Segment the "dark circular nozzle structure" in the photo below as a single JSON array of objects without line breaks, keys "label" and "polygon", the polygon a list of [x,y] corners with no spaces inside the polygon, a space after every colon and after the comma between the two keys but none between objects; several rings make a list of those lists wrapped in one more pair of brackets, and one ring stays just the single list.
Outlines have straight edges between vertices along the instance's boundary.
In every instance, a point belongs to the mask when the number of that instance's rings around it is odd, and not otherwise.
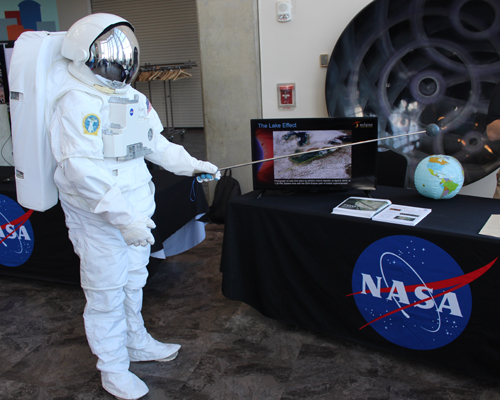
[{"label": "dark circular nozzle structure", "polygon": [[[463,165],[466,185],[478,180],[497,170],[500,165],[500,141],[490,141],[485,132],[489,122],[488,105],[500,76],[500,0],[399,1],[395,0],[373,0],[355,16],[337,40],[330,58],[325,85],[326,102],[329,117],[378,117],[379,137],[395,137],[403,133],[426,129],[426,135],[402,137],[387,142],[387,146],[408,156],[409,187],[413,186],[414,172],[419,162],[429,155],[439,154],[453,156]],[[429,126],[438,120],[439,132]]]}]

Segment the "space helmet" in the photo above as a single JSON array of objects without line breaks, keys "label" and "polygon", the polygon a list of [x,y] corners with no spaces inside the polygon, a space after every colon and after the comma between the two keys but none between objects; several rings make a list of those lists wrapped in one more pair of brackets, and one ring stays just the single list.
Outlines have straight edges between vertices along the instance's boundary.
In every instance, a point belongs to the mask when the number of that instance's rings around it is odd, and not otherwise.
[{"label": "space helmet", "polygon": [[139,68],[139,45],[132,25],[122,18],[112,14],[98,13],[86,16],[73,24],[68,31],[62,43],[61,54],[72,61],[68,66],[70,73],[81,81],[92,86],[104,86],[113,90],[123,88],[134,80]]}]

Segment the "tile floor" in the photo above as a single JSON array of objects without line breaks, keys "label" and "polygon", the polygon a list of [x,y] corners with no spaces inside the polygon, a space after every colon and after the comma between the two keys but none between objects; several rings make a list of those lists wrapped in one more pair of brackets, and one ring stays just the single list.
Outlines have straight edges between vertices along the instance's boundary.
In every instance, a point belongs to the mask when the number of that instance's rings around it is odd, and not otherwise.
[{"label": "tile floor", "polygon": [[[145,286],[143,315],[150,333],[159,340],[179,343],[183,346],[177,359],[169,363],[133,363],[130,369],[148,384],[150,392],[143,400],[313,400],[384,400],[407,399],[430,400],[500,400],[500,383],[493,383],[453,373],[377,351],[352,343],[290,326],[264,317],[247,305],[226,299],[221,293],[221,277],[219,270],[223,233],[223,225],[208,224],[206,240],[189,251],[166,260]],[[91,354],[86,341],[81,314],[85,303],[81,289],[77,286],[0,276],[0,400],[105,400],[114,398],[101,388],[99,372],[95,369],[96,358]]]},{"label": "tile floor", "polygon": [[[345,341],[290,326],[264,317],[247,305],[224,298],[221,292],[221,276],[219,270],[224,225],[208,224],[206,228],[207,238],[199,245],[187,252],[164,261],[145,287],[143,315],[150,333],[159,340],[179,343],[183,346],[177,359],[169,363],[133,363],[130,369],[148,384],[150,392],[143,400],[395,400],[404,399],[427,400],[500,400],[500,384],[484,381],[411,361]],[[0,400],[113,400],[112,396],[101,388],[99,372],[95,368],[96,358],[90,352],[86,340],[81,316],[85,302],[82,290],[77,286],[0,276]],[[188,132],[184,138],[173,138],[199,158],[205,147],[199,143],[203,135]]]}]

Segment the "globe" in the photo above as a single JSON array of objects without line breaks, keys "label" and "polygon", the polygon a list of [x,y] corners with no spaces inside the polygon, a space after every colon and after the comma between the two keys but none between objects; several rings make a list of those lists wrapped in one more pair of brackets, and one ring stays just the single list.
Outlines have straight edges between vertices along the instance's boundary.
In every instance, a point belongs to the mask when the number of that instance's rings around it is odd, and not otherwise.
[{"label": "globe", "polygon": [[434,199],[449,199],[453,197],[459,192],[463,185],[464,181],[464,173],[463,168],[460,162],[452,156],[442,155],[431,155],[420,161],[415,171],[414,178],[414,183],[417,190],[421,195]]}]

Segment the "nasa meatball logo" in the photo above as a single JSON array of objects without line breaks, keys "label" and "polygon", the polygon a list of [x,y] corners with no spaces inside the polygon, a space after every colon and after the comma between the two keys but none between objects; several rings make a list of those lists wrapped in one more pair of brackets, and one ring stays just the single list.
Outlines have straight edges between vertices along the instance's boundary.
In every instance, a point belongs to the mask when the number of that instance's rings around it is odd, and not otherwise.
[{"label": "nasa meatball logo", "polygon": [[491,267],[496,260],[465,275],[455,260],[441,248],[430,242],[420,238],[409,236],[391,236],[379,240],[368,247],[359,257],[354,268],[352,280],[353,293],[348,296],[354,296],[357,307],[367,323],[359,330],[372,328],[387,340],[397,345],[411,349],[420,350],[434,349],[447,345],[457,338],[467,326],[471,314],[472,304],[471,292],[468,284],[482,275]]},{"label": "nasa meatball logo", "polygon": [[23,209],[13,200],[6,196],[0,194],[0,264],[9,267],[16,267],[22,265],[28,260],[32,253],[34,245],[34,237],[32,227],[28,218],[32,215],[32,210],[25,213]]}]

